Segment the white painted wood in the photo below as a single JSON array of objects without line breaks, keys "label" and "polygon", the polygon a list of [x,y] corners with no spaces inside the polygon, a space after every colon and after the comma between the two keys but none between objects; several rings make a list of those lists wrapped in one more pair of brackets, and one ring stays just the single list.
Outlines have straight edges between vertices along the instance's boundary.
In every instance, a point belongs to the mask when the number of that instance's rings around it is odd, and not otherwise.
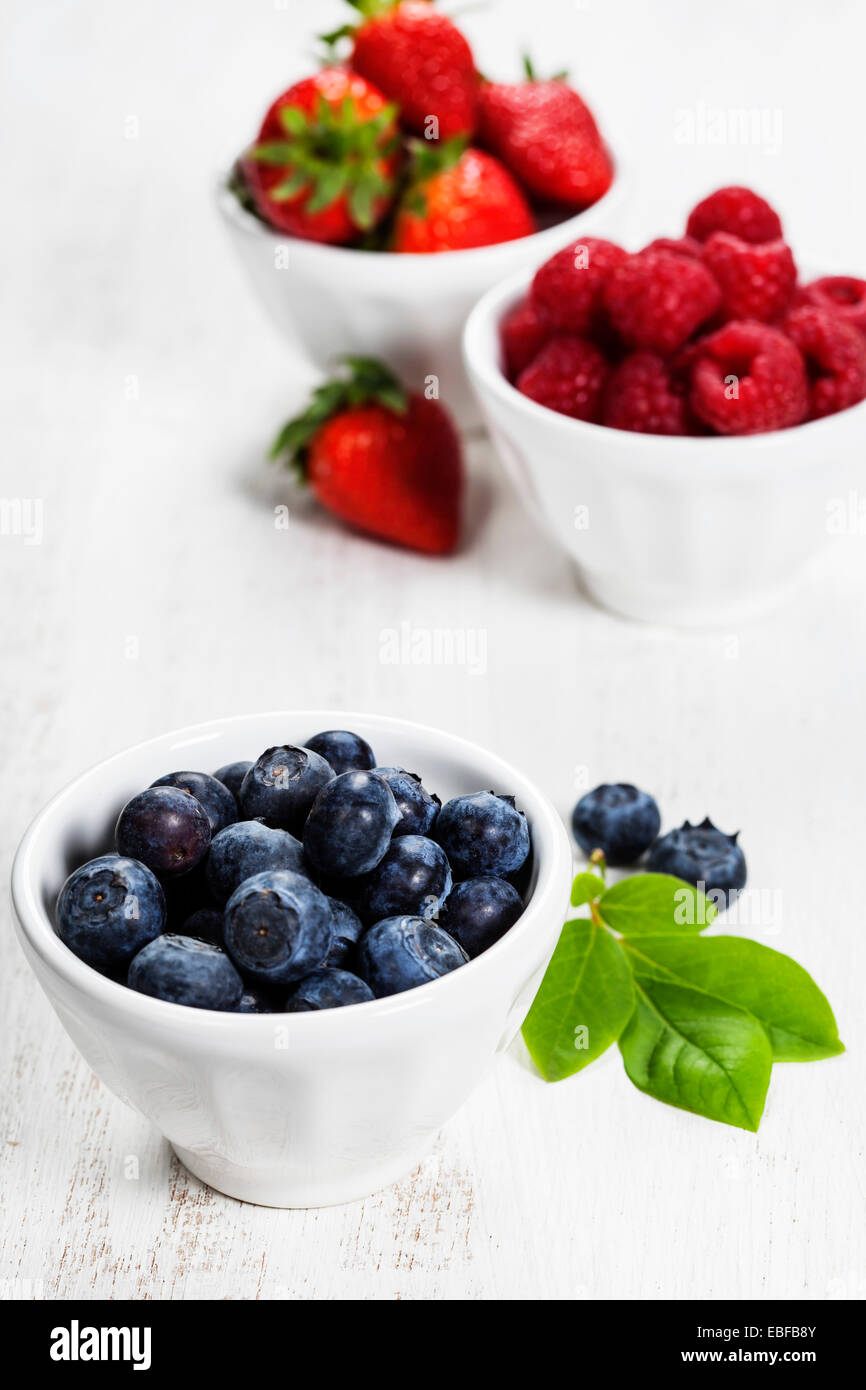
[{"label": "white painted wood", "polygon": [[[691,636],[629,626],[587,605],[561,559],[531,530],[482,445],[474,446],[470,541],[458,559],[439,563],[384,549],[341,532],[260,462],[268,437],[310,379],[262,320],[232,264],[209,201],[211,175],[251,133],[266,100],[301,69],[310,7],[191,0],[186,6],[80,3],[5,7],[3,270],[0,324],[5,415],[0,494],[44,502],[44,542],[0,537],[3,605],[0,840],[4,876],[19,833],[47,796],[87,763],[138,738],[209,716],[299,703],[377,708],[465,731],[530,768],[567,815],[582,777],[630,777],[658,794],[667,824],[709,812],[726,828],[741,826],[753,885],[781,895],[782,927],[770,940],[811,968],[834,1002],[850,1053],[838,1062],[776,1068],[762,1132],[755,1138],[655,1104],[630,1088],[614,1051],[576,1081],[545,1088],[517,1044],[406,1182],[359,1205],[312,1212],[274,1212],[232,1203],[187,1177],[147,1125],[108,1095],[78,1059],[25,968],[2,907],[0,1039],[3,1164],[0,1277],[52,1296],[269,1298],[862,1297],[865,1292],[862,845],[863,839],[866,536],[841,536],[790,607],[737,633]],[[506,71],[507,56],[531,38],[539,67],[571,66],[632,164],[635,237],[675,232],[689,203],[719,182],[753,181],[777,200],[803,257],[862,270],[863,192],[857,152],[864,25],[858,6],[731,2],[721,12],[685,2],[536,5],[531,34],[522,4],[509,0],[466,15],[485,71]],[[380,664],[380,632],[401,624],[481,629],[487,636],[486,672]],[[713,107],[781,113],[782,146],[678,144],[685,111],[699,124]],[[339,21],[338,5],[318,5],[317,30]],[[274,529],[272,507],[289,502],[290,530]]]}]

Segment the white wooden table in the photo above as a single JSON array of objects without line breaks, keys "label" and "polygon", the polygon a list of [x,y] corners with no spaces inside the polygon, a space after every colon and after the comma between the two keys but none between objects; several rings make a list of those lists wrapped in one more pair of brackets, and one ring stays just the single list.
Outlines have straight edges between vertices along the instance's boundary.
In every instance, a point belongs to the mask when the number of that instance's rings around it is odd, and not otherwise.
[{"label": "white wooden table", "polygon": [[[310,378],[262,320],[230,258],[209,200],[211,175],[250,134],[266,100],[302,68],[309,7],[224,1],[18,4],[4,11],[2,124],[7,133],[0,363],[6,404],[0,494],[42,503],[42,543],[11,531],[0,538],[3,604],[0,745],[3,873],[25,823],[62,782],[108,752],[170,727],[235,712],[300,704],[385,710],[464,731],[530,768],[567,816],[582,779],[633,779],[659,796],[667,826],[709,813],[726,829],[741,827],[752,878],[782,913],[771,942],[810,967],[834,1003],[850,1053],[835,1062],[777,1068],[759,1137],[714,1125],[647,1100],[627,1083],[615,1050],[578,1080],[548,1088],[533,1074],[519,1042],[446,1130],[421,1168],[392,1190],[343,1209],[274,1212],[226,1200],[188,1177],[148,1125],[110,1096],[79,1059],[24,966],[3,907],[0,1054],[3,1158],[0,1293],[123,1298],[862,1297],[866,1291],[864,1235],[863,892],[866,535],[840,536],[790,607],[737,633],[691,636],[633,627],[592,608],[576,591],[567,565],[533,532],[483,445],[475,444],[469,541],[459,558],[439,564],[346,535],[261,463],[272,430],[299,400]],[[718,182],[753,181],[778,201],[802,255],[863,269],[864,198],[857,149],[864,25],[855,0],[827,7],[733,0],[720,15],[687,2],[536,5],[532,34],[516,0],[466,16],[484,71],[501,71],[529,37],[540,68],[561,67],[564,54],[629,162],[634,238],[675,231],[687,206]],[[380,633],[401,623],[484,632],[487,670],[381,664]],[[737,140],[737,110],[756,112],[758,143]],[[706,143],[716,109],[729,119],[725,144]],[[337,4],[318,5],[317,30],[340,21]],[[274,529],[273,506],[290,504],[289,530]]]}]

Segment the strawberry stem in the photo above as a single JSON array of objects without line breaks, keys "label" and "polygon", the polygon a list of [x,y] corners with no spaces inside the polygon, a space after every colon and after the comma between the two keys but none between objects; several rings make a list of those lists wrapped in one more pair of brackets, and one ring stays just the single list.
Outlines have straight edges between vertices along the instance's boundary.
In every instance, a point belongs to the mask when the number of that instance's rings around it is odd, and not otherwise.
[{"label": "strawberry stem", "polygon": [[279,460],[296,471],[302,479],[305,475],[308,450],[316,434],[329,420],[346,410],[367,404],[377,404],[397,415],[405,414],[409,406],[407,393],[391,370],[375,359],[350,355],[341,359],[342,373],[315,388],[306,410],[286,423],[276,437],[269,451],[271,461]]}]

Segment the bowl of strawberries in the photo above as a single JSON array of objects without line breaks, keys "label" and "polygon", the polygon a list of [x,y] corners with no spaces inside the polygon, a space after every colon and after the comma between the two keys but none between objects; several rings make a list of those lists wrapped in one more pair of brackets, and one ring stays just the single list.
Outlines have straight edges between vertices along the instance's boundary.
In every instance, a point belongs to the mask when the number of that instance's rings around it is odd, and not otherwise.
[{"label": "bowl of strawberries", "polygon": [[321,70],[294,83],[270,104],[257,136],[218,185],[218,203],[236,253],[258,297],[275,324],[323,369],[345,353],[377,357],[432,398],[439,397],[463,426],[480,418],[459,356],[460,333],[468,311],[483,292],[522,265],[533,264],[582,231],[600,227],[620,195],[620,178],[590,110],[563,77],[540,81],[528,66],[523,82],[499,83],[480,77],[467,38],[428,0],[351,0],[357,22],[327,36],[329,55]]},{"label": "bowl of strawberries", "polygon": [[786,593],[833,530],[834,506],[862,484],[866,396],[866,279],[799,271],[777,214],[763,198],[747,188],[731,187],[712,193],[693,209],[682,237],[660,239],[632,254],[610,241],[581,236],[531,272],[522,271],[485,294],[466,323],[464,358],[495,445],[529,510],[576,562],[582,581],[596,601],[629,618],[688,626],[727,624],[769,606]]}]

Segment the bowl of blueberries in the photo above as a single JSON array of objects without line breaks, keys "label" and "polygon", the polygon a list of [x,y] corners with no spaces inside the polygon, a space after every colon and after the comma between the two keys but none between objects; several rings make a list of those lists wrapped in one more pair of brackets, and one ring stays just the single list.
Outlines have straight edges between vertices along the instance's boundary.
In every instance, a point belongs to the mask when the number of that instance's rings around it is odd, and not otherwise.
[{"label": "bowl of blueberries", "polygon": [[21,842],[13,870],[13,902],[22,947],[57,1015],[89,1064],[114,1093],[152,1120],[193,1174],[227,1195],[267,1205],[312,1206],[358,1199],[408,1172],[520,1027],[558,938],[572,878],[571,850],[561,819],[531,780],[501,759],[458,736],[389,717],[303,711],[245,716],[195,726],[138,745],[86,771],[43,808]]}]

